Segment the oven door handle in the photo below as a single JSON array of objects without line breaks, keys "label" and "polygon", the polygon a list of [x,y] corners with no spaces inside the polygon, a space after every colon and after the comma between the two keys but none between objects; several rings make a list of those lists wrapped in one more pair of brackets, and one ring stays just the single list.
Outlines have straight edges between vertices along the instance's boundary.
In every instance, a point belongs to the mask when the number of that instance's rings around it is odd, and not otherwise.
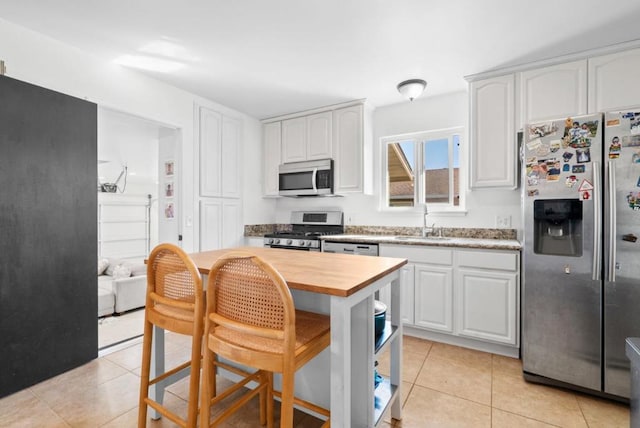
[{"label": "oven door handle", "polygon": [[312,186],[314,193],[317,193],[318,191],[316,183],[317,177],[318,168],[314,168],[312,174]]}]

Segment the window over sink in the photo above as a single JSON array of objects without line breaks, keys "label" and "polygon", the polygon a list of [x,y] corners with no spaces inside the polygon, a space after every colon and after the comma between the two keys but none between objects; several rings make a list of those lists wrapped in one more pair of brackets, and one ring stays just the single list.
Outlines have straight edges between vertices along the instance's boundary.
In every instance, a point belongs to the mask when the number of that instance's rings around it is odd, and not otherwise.
[{"label": "window over sink", "polygon": [[392,136],[382,138],[382,148],[384,183],[381,204],[383,208],[413,207],[427,205],[429,209],[440,211],[457,210],[461,208],[460,189],[460,149],[463,127]]}]

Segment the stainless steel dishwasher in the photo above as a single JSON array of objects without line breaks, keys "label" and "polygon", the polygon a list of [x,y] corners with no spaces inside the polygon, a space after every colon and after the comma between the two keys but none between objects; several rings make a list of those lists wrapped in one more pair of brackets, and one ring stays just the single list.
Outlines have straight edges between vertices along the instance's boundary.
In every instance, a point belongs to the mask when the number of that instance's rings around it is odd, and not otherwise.
[{"label": "stainless steel dishwasher", "polygon": [[325,240],[322,245],[322,251],[329,253],[340,253],[356,255],[378,256],[378,244],[354,243],[327,241]]}]

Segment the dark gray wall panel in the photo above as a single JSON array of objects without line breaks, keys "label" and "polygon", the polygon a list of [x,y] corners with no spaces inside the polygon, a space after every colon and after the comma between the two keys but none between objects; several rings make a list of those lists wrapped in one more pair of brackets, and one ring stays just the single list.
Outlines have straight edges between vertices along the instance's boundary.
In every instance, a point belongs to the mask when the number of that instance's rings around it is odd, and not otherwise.
[{"label": "dark gray wall panel", "polygon": [[6,395],[97,358],[97,275],[97,228],[96,223],[97,201],[97,110],[95,104],[0,75],[0,397]]}]

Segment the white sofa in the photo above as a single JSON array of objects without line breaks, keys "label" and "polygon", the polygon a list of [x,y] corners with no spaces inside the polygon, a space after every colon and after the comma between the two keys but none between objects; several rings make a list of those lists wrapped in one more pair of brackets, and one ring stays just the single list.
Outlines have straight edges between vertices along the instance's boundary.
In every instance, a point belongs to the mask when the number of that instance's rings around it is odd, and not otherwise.
[{"label": "white sofa", "polygon": [[99,259],[98,266],[98,280],[97,284],[98,298],[98,317],[109,315],[116,313],[119,314],[127,311],[145,306],[146,288],[146,265],[115,258]]}]

